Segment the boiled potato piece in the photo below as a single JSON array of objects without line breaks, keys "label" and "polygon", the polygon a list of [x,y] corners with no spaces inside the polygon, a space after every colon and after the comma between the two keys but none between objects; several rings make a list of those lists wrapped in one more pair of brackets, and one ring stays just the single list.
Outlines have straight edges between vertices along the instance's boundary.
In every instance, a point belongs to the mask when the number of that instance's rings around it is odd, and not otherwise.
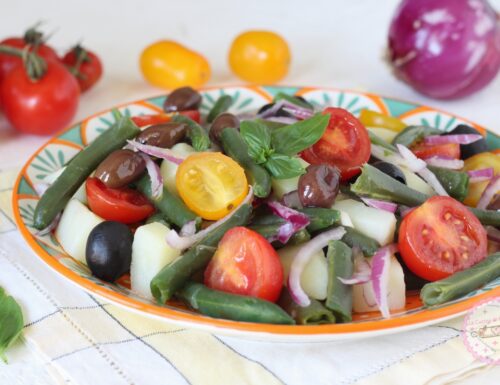
[{"label": "boiled potato piece", "polygon": [[[161,164],[161,174],[163,179],[163,183],[169,192],[177,196],[178,194],[176,187],[176,174],[178,165],[172,162],[167,160],[163,160]],[[186,143],[177,143],[170,149],[180,157],[186,157],[195,152],[193,147]]]},{"label": "boiled potato piece", "polygon": [[[396,310],[405,308],[406,294],[406,290],[403,269],[395,256],[392,256],[389,268],[388,294],[388,305],[390,310]],[[358,312],[366,312],[379,310],[376,303],[372,285],[372,281],[366,283],[353,286],[353,311]]]},{"label": "boiled potato piece", "polygon": [[166,241],[165,238],[170,228],[159,222],[154,222],[138,227],[134,235],[134,240],[132,246],[132,259],[130,273],[132,291],[146,298],[153,299],[150,288],[150,283],[154,276],[165,266],[180,256],[180,250],[170,247]]},{"label": "boiled potato piece", "polygon": [[66,253],[83,263],[86,264],[86,255],[85,251],[88,237],[93,228],[105,220],[96,215],[77,199],[72,198],[66,206],[63,212],[59,223],[55,233],[56,237]]},{"label": "boiled potato piece", "polygon": [[[309,262],[305,267],[301,277],[301,285],[305,293],[310,297],[318,300],[322,300],[326,299],[328,278],[328,270],[327,261],[323,251],[319,251],[318,253],[314,254]],[[283,267],[284,279],[284,283],[287,283],[290,270],[293,260],[302,245],[298,245],[296,246],[290,246],[277,250],[279,256]]]},{"label": "boiled potato piece", "polygon": [[410,171],[404,167],[399,167],[405,176],[407,186],[415,190],[427,195],[431,196],[436,195],[436,193],[429,184],[428,184],[421,178],[416,174]]},{"label": "boiled potato piece", "polygon": [[339,210],[348,214],[354,226],[354,228],[363,234],[376,240],[383,246],[393,242],[396,225],[396,218],[394,214],[387,211],[366,206],[365,204],[351,199],[336,202],[331,208]]},{"label": "boiled potato piece", "polygon": [[[278,179],[272,178],[271,181],[272,186],[273,194],[277,199],[281,199],[284,195],[290,192],[297,190],[298,186],[299,176],[291,178],[285,179]],[[299,160],[305,169],[310,164],[304,160],[299,157]]]}]

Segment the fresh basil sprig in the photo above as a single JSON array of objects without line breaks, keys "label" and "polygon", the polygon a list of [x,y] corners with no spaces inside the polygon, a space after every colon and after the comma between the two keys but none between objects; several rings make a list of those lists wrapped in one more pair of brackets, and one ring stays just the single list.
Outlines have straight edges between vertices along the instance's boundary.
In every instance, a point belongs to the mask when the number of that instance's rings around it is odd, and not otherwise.
[{"label": "fresh basil sprig", "polygon": [[24,323],[21,309],[17,302],[10,296],[5,293],[4,289],[0,287],[0,358],[5,362],[7,362],[5,352],[14,341],[18,338],[22,331]]},{"label": "fresh basil sprig", "polygon": [[308,119],[293,124],[271,129],[266,124],[259,120],[242,122],[240,126],[240,131],[242,136],[249,148],[248,152],[255,162],[264,166],[275,179],[288,179],[303,174],[305,170],[296,154],[315,144],[322,136],[328,124],[329,119],[329,115],[324,115],[318,114]]}]

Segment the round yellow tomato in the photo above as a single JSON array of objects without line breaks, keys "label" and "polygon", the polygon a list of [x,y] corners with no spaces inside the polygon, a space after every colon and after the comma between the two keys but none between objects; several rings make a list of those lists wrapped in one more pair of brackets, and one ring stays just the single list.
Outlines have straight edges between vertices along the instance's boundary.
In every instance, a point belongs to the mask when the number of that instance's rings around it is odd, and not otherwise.
[{"label": "round yellow tomato", "polygon": [[218,220],[225,216],[243,201],[248,192],[248,183],[243,168],[231,158],[221,153],[205,152],[189,155],[179,166],[176,175],[176,188],[184,202],[194,213],[207,220]]},{"label": "round yellow tomato", "polygon": [[[500,173],[500,155],[487,152],[477,154],[469,158],[464,161],[464,171],[469,171],[482,169],[492,167],[495,175]],[[488,184],[488,181],[484,181],[482,182],[470,183],[468,192],[467,196],[464,201],[464,204],[475,207],[477,204],[483,192]]]},{"label": "round yellow tomato", "polygon": [[211,73],[210,65],[206,59],[201,55],[175,42],[166,40],[162,40],[154,43],[145,48],[140,57],[140,65],[143,75],[152,85],[168,89],[175,89],[183,86],[200,87],[209,80]]},{"label": "round yellow tomato", "polygon": [[289,48],[287,42],[279,35],[273,32],[267,31],[248,31],[239,35],[232,43],[229,54],[229,63],[232,70],[236,75],[245,80],[253,83],[270,84],[277,82],[283,78],[288,72],[291,57]]}]

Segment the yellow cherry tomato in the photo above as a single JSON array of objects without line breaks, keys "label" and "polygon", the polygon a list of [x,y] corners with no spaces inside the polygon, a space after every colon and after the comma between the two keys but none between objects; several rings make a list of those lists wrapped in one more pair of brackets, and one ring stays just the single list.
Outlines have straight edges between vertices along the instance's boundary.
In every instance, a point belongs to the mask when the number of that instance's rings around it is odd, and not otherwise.
[{"label": "yellow cherry tomato", "polygon": [[243,168],[231,158],[221,153],[206,152],[202,153],[196,153],[187,157],[179,166],[176,175],[176,188],[184,202],[191,210],[201,217],[208,220],[217,220],[224,217],[243,201],[248,192],[248,183]]},{"label": "yellow cherry tomato", "polygon": [[[469,171],[482,169],[492,167],[495,175],[500,173],[500,155],[487,152],[477,154],[469,158],[464,161],[464,171]],[[482,181],[484,182],[469,183],[469,188],[467,196],[464,201],[464,204],[475,207],[477,204],[483,192],[488,184],[488,181]]]},{"label": "yellow cherry tomato", "polygon": [[404,129],[407,125],[399,119],[394,117],[383,114],[375,111],[365,109],[361,111],[359,119],[364,126],[372,127],[376,127],[389,129],[396,132],[399,132]]},{"label": "yellow cherry tomato", "polygon": [[245,80],[253,83],[270,84],[277,82],[283,78],[288,72],[291,57],[289,48],[287,42],[279,35],[273,32],[267,31],[247,31],[236,37],[231,46],[229,54],[229,63],[232,70],[236,75]]},{"label": "yellow cherry tomato", "polygon": [[162,40],[154,43],[145,48],[140,57],[140,65],[143,75],[149,83],[155,86],[168,89],[175,89],[183,86],[200,87],[209,80],[211,73],[210,65],[203,56],[175,42],[166,40]]}]

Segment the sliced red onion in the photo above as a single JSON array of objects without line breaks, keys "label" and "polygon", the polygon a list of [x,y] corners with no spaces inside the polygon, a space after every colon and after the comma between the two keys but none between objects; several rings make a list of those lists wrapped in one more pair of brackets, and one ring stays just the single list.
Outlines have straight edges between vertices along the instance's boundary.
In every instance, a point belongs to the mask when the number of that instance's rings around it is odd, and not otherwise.
[{"label": "sliced red onion", "polygon": [[280,217],[287,222],[282,226],[280,228],[277,235],[277,240],[283,243],[287,243],[291,236],[296,232],[301,230],[311,223],[309,218],[304,214],[281,204],[275,201],[267,202],[267,204],[271,209],[274,214]]},{"label": "sliced red onion", "polygon": [[288,125],[296,123],[298,120],[294,118],[289,117],[275,116],[274,117],[270,117],[265,119],[265,120],[274,122],[278,123],[282,123]]},{"label": "sliced red onion", "polygon": [[371,275],[372,285],[377,305],[384,318],[390,318],[390,315],[388,303],[388,297],[389,269],[392,255],[398,250],[396,244],[392,244],[381,248],[375,253],[371,261]]},{"label": "sliced red onion", "polygon": [[253,190],[251,186],[249,186],[249,191],[247,195],[242,202],[227,215],[223,218],[213,223],[209,226],[195,234],[191,236],[180,236],[176,231],[172,229],[167,233],[166,238],[167,242],[172,248],[182,250],[186,249],[190,247],[205,237],[207,233],[217,228],[223,224],[232,217],[232,216],[242,205],[247,204],[251,202],[253,197]]},{"label": "sliced red onion", "polygon": [[487,168],[476,170],[469,171],[467,172],[469,176],[469,182],[474,183],[491,180],[490,179],[494,176],[494,170],[492,167],[488,167],[490,168]]},{"label": "sliced red onion", "polygon": [[286,206],[292,208],[302,208],[302,205],[300,201],[299,195],[297,190],[295,190],[290,192],[283,195],[281,199],[281,203]]},{"label": "sliced red onion", "polygon": [[371,267],[368,261],[366,260],[361,251],[358,247],[353,247],[354,263],[354,272],[351,278],[347,279],[341,277],[337,277],[341,282],[348,285],[362,284],[371,281]]},{"label": "sliced red onion", "polygon": [[35,235],[36,236],[44,236],[50,233],[58,226],[62,214],[61,212],[56,215],[56,216],[49,225],[45,228],[36,232]]},{"label": "sliced red onion", "polygon": [[310,305],[310,299],[304,291],[300,282],[300,278],[305,267],[313,255],[327,246],[330,241],[341,239],[345,233],[344,227],[338,227],[327,231],[323,232],[306,243],[300,248],[291,265],[288,281],[288,287],[293,300],[299,305],[303,307]]},{"label": "sliced red onion", "polygon": [[426,167],[426,163],[422,160],[416,157],[411,150],[410,150],[405,146],[397,143],[397,148],[401,155],[407,163],[407,167],[412,171],[417,173],[419,175],[433,188],[438,195],[445,196],[449,196],[435,175]]},{"label": "sliced red onion", "polygon": [[461,169],[464,165],[464,161],[459,159],[451,159],[434,156],[429,158],[425,159],[425,162],[429,165],[444,168],[455,170]]},{"label": "sliced red onion", "polygon": [[146,169],[149,175],[151,183],[151,192],[153,199],[158,200],[162,198],[163,192],[163,179],[160,168],[147,154],[141,153],[140,155],[144,160],[146,164]]},{"label": "sliced red onion", "polygon": [[283,106],[285,102],[284,100],[277,101],[274,105],[262,112],[258,114],[257,113],[257,118],[259,118],[264,119],[275,115],[280,108],[283,107]]},{"label": "sliced red onion", "polygon": [[189,237],[193,236],[196,232],[196,221],[194,220],[188,222],[183,226],[182,227],[180,231],[180,236],[183,237]]},{"label": "sliced red onion", "polygon": [[483,192],[478,203],[476,207],[480,209],[486,209],[486,208],[496,194],[499,192],[500,188],[500,175],[497,175],[491,179],[487,186]]},{"label": "sliced red onion", "polygon": [[282,109],[285,111],[289,113],[299,120],[302,120],[311,118],[314,114],[314,112],[309,109],[304,108],[296,106],[292,104],[288,104]]},{"label": "sliced red onion", "polygon": [[485,227],[487,231],[487,235],[488,239],[494,242],[500,243],[500,230],[492,226],[485,226]]},{"label": "sliced red onion", "polygon": [[391,202],[374,199],[361,197],[361,200],[366,204],[371,207],[378,209],[384,210],[393,213],[395,213],[397,208],[397,204]]},{"label": "sliced red onion", "polygon": [[178,165],[182,163],[184,159],[180,157],[170,149],[167,149],[149,145],[143,144],[136,141],[128,140],[128,144],[134,149],[155,157],[167,160]]},{"label": "sliced red onion", "polygon": [[48,183],[37,183],[33,185],[33,187],[38,196],[40,196],[41,197],[50,186],[50,184]]},{"label": "sliced red onion", "polygon": [[424,143],[430,145],[437,145],[453,143],[460,144],[464,145],[473,143],[483,138],[483,136],[479,134],[458,134],[456,135],[432,135],[424,137]]},{"label": "sliced red onion", "polygon": [[286,244],[296,231],[293,224],[292,223],[287,221],[279,227],[277,234],[274,235],[269,237],[266,237],[269,242],[278,241],[284,244]]}]

